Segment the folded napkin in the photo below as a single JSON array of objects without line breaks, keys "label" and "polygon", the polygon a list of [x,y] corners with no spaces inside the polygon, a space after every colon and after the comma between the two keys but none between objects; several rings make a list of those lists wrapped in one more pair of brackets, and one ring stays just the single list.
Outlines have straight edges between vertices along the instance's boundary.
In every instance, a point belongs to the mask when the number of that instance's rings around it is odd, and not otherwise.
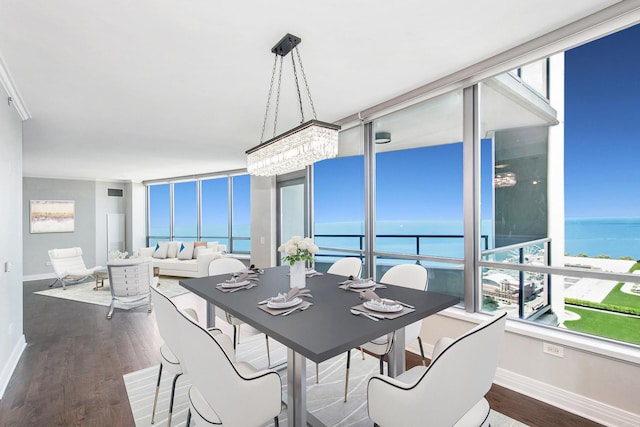
[{"label": "folded napkin", "polygon": [[232,274],[232,278],[225,281],[226,283],[230,283],[239,282],[247,280],[259,280],[255,273],[244,272],[239,274],[235,273]]},{"label": "folded napkin", "polygon": [[372,276],[364,279],[356,278],[352,277],[354,276],[348,276],[350,277],[346,280],[339,283],[344,285],[359,284],[366,283],[371,281],[372,282],[374,281]]},{"label": "folded napkin", "polygon": [[298,297],[306,297],[313,298],[309,289],[301,289],[297,287],[293,287],[287,294],[279,293],[276,297],[272,297],[269,301],[277,303],[282,303],[290,301]]},{"label": "folded napkin", "polygon": [[396,301],[391,300],[387,299],[383,299],[376,294],[373,290],[369,289],[368,289],[361,292],[360,293],[360,298],[361,300],[370,301],[378,301],[383,303],[386,305],[397,305],[400,304]]}]

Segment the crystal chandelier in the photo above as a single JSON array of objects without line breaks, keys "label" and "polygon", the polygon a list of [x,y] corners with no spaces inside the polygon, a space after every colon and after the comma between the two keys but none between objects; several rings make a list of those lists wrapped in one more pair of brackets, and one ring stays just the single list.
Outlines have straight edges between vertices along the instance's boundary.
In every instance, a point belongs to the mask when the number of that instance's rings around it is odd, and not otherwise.
[{"label": "crystal chandelier", "polygon": [[[339,126],[317,120],[315,110],[297,45],[301,42],[300,38],[287,33],[271,50],[275,55],[271,81],[264,120],[262,130],[261,141],[259,145],[247,151],[247,170],[251,175],[264,176],[272,176],[286,173],[301,169],[320,160],[336,157],[338,150],[338,136]],[[302,99],[298,79],[295,59],[292,53],[292,63],[301,115],[300,125],[264,142],[264,136],[279,56],[280,64],[274,121],[274,135],[276,135],[283,58],[294,48],[297,57],[302,77],[313,114],[313,119],[305,122]]]}]

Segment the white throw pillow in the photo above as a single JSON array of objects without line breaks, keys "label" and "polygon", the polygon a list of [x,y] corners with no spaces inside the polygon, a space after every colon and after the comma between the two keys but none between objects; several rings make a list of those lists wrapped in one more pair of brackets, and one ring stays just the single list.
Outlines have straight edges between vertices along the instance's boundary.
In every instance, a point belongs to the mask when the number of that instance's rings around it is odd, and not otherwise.
[{"label": "white throw pillow", "polygon": [[218,251],[218,242],[216,241],[212,242],[207,242],[207,247],[208,249],[212,249],[214,252]]},{"label": "white throw pillow", "polygon": [[193,258],[196,259],[205,254],[210,253],[208,254],[213,254],[214,252],[212,249],[203,247],[197,247],[194,249],[194,253]]},{"label": "white throw pillow", "polygon": [[178,259],[184,260],[188,260],[193,258],[194,250],[194,242],[182,242],[178,254]]},{"label": "white throw pillow", "polygon": [[167,258],[167,255],[169,246],[169,242],[158,242],[156,245],[155,250],[152,256],[159,259],[163,259]]},{"label": "white throw pillow", "polygon": [[167,258],[176,258],[178,255],[179,250],[182,242],[176,241],[172,241],[174,242],[171,242],[168,249]]}]

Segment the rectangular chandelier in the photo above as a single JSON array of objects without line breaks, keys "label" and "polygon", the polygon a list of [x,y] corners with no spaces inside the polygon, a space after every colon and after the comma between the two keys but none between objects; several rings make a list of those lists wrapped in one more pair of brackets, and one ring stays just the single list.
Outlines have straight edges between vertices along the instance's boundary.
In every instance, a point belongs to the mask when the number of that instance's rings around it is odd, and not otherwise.
[{"label": "rectangular chandelier", "polygon": [[[320,160],[336,157],[338,152],[338,133],[340,126],[317,120],[316,112],[298,48],[301,38],[288,33],[270,50],[274,55],[274,61],[261,137],[259,145],[246,151],[247,157],[247,169],[249,174],[259,176],[273,176],[299,170]],[[292,52],[292,66],[301,118],[299,126],[276,136],[277,123],[283,64],[283,58],[293,51],[295,53],[306,93],[313,115],[313,119],[305,122],[302,95],[300,88],[295,58]],[[278,74],[273,132],[274,138],[264,141],[265,131],[269,115],[270,104],[276,78]],[[278,60],[280,64],[278,73]]]},{"label": "rectangular chandelier", "polygon": [[338,151],[338,133],[340,126],[316,120],[310,120],[247,151],[247,169],[249,174],[260,176],[273,176],[299,170],[320,160],[337,157]]}]

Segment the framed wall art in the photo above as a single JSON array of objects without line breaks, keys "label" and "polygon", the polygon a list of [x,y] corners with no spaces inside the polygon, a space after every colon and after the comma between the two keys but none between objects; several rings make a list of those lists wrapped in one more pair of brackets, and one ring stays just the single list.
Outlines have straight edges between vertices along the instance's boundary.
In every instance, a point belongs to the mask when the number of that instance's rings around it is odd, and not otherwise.
[{"label": "framed wall art", "polygon": [[30,200],[30,233],[54,233],[73,232],[75,227],[75,200]]}]

